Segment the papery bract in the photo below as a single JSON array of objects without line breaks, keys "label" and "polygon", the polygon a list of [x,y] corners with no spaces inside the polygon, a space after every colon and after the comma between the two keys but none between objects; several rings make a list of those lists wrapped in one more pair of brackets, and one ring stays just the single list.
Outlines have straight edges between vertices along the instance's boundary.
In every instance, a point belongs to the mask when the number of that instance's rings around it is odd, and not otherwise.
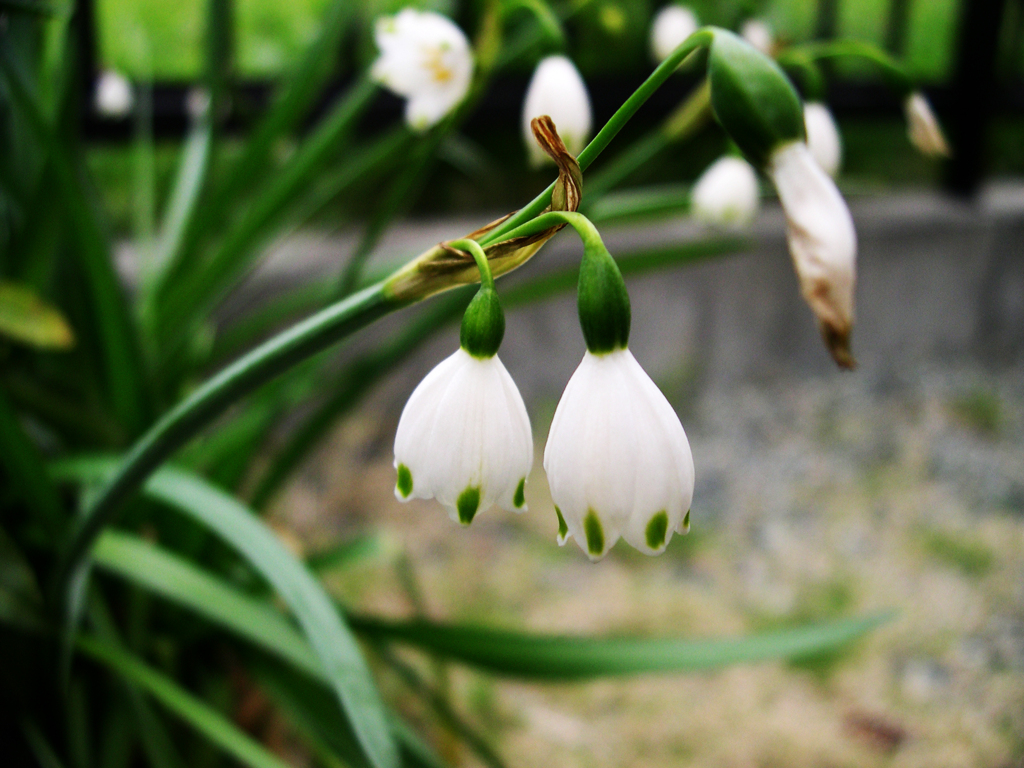
[{"label": "papery bract", "polygon": [[559,520],[559,545],[572,535],[592,561],[602,558],[621,536],[646,555],[662,553],[674,531],[687,532],[694,479],[692,456],[683,427],[667,400],[626,347],[604,354],[587,352],[566,387],[554,415],[544,455],[544,464]]},{"label": "papery bract", "polygon": [[522,130],[531,163],[536,166],[551,160],[534,138],[531,121],[544,115],[550,116],[561,138],[569,152],[575,156],[583,149],[591,131],[592,117],[590,99],[584,82],[574,64],[565,56],[558,55],[545,58],[537,66],[528,87],[523,107]]},{"label": "papery bract", "polygon": [[453,520],[468,524],[477,513],[497,503],[507,510],[525,511],[525,481],[533,462],[533,446],[529,419],[522,399],[512,379],[497,356],[476,357],[461,348],[434,368],[413,391],[401,415],[395,439],[396,497],[403,501],[412,498],[435,498],[447,508]]},{"label": "papery bract", "polygon": [[446,17],[436,13],[406,8],[393,17],[382,17],[376,21],[375,38],[380,54],[371,69],[371,77],[395,93],[406,98],[405,120],[414,130],[423,131],[434,125],[456,107],[466,96],[472,79],[473,58],[468,41],[461,29]]},{"label": "papery bract", "polygon": [[834,178],[837,174],[841,165],[842,153],[842,143],[840,133],[829,108],[820,102],[807,102],[804,106],[804,116],[808,145],[814,158],[828,175]]},{"label": "papery bract", "polygon": [[741,158],[727,156],[721,158],[706,169],[696,182],[691,193],[692,214],[699,220],[717,226],[740,226],[748,224],[755,216],[759,208],[760,194],[756,173],[751,165]]},{"label": "papery bract", "polygon": [[846,203],[832,180],[815,160],[806,144],[798,141],[780,146],[772,155],[767,170],[775,185],[787,219],[787,233],[789,248],[800,283],[802,294],[818,318],[827,345],[837,363],[843,367],[853,367],[853,360],[849,350],[849,336],[853,326],[856,246],[856,236],[853,221]]},{"label": "papery bract", "polygon": [[697,17],[690,8],[674,4],[668,4],[657,15],[652,23],[650,37],[651,51],[656,61],[660,62],[665,59],[698,28]]}]

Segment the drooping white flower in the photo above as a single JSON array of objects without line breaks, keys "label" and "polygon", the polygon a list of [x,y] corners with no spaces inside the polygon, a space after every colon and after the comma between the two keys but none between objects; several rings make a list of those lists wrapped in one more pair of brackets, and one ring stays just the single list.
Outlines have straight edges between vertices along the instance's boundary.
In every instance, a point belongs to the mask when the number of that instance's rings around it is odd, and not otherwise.
[{"label": "drooping white flower", "polygon": [[572,155],[579,155],[590,135],[592,119],[590,99],[583,80],[573,63],[565,56],[557,55],[545,58],[537,66],[528,87],[523,108],[522,129],[531,163],[536,166],[551,160],[535,140],[531,127],[531,120],[545,115],[550,116],[561,138]]},{"label": "drooping white flower", "polygon": [[398,472],[395,494],[402,502],[411,498],[435,498],[447,508],[453,520],[468,524],[479,511],[487,510],[496,503],[506,510],[524,511],[526,507],[524,494],[525,482],[533,462],[533,445],[529,419],[522,399],[512,379],[497,356],[477,357],[461,348],[434,368],[413,391],[401,415],[396,435],[394,465]]},{"label": "drooping white flower", "polygon": [[805,142],[797,141],[782,145],[773,152],[767,170],[775,185],[787,219],[787,235],[789,248],[800,283],[802,294],[819,320],[827,343],[837,364],[852,368],[853,361],[849,354],[849,335],[852,328],[855,279],[856,235],[849,209],[834,183],[817,162]]},{"label": "drooping white flower", "polygon": [[828,175],[835,178],[840,168],[842,156],[842,144],[841,137],[832,114],[827,106],[819,102],[807,102],[804,106],[804,118],[808,145],[814,158]]},{"label": "drooping white flower", "polygon": [[423,131],[437,123],[463,100],[467,93],[472,79],[473,59],[468,41],[461,29],[446,17],[436,13],[406,8],[394,16],[378,18],[375,28],[375,38],[380,54],[371,69],[371,77],[395,93],[406,98],[405,120],[413,130]]},{"label": "drooping white flower", "polygon": [[915,91],[906,98],[904,105],[904,110],[908,125],[908,136],[912,144],[924,155],[949,157],[950,153],[949,147],[929,102],[925,96],[919,91]]},{"label": "drooping white flower", "polygon": [[650,39],[651,51],[656,61],[660,62],[664,60],[699,27],[696,15],[690,8],[675,4],[671,4],[664,7],[657,15],[652,23]]},{"label": "drooping white flower", "polygon": [[774,47],[774,36],[771,28],[766,22],[756,19],[749,19],[743,23],[739,33],[748,43],[761,52],[767,55],[771,54]]},{"label": "drooping white flower", "polygon": [[544,455],[544,465],[559,521],[558,541],[561,546],[571,535],[592,561],[602,558],[620,537],[647,555],[663,552],[673,532],[687,533],[694,483],[694,467],[687,437],[674,410],[628,349],[623,347],[601,355],[587,351],[565,389],[554,415]]},{"label": "drooping white flower", "polygon": [[95,88],[94,100],[96,111],[105,116],[113,118],[121,118],[130,114],[134,105],[134,96],[131,84],[121,73],[107,69],[98,77]]},{"label": "drooping white flower", "polygon": [[758,211],[760,199],[759,186],[755,171],[749,163],[738,157],[724,156],[707,168],[694,185],[691,195],[692,212],[696,218],[706,223],[718,226],[742,226],[750,223]]}]

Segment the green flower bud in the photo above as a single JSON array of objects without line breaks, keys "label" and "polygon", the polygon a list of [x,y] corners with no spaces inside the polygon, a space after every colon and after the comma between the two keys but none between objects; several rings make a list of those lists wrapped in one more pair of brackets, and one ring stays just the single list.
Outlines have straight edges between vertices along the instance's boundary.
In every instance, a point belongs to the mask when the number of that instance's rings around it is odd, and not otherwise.
[{"label": "green flower bud", "polygon": [[505,320],[496,291],[491,286],[483,285],[468,306],[463,318],[460,333],[461,347],[476,358],[490,358],[496,354],[502,342],[505,329]]},{"label": "green flower bud", "polygon": [[631,314],[629,297],[619,268],[600,240],[586,245],[580,269],[578,288],[578,308],[581,326],[587,348],[593,354],[605,354],[627,347],[631,320]]},{"label": "green flower bud", "polygon": [[752,163],[761,168],[765,167],[774,149],[781,145],[805,138],[804,120],[800,99],[791,83],[776,63],[731,32],[716,29],[710,51],[708,67],[712,106],[719,122]]}]

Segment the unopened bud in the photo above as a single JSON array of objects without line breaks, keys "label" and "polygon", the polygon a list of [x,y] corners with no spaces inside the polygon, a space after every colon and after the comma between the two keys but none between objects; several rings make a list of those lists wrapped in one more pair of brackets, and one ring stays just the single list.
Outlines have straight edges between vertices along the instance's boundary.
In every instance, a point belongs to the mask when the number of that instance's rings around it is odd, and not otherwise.
[{"label": "unopened bud", "polygon": [[695,14],[689,7],[671,4],[664,7],[657,15],[652,24],[650,41],[652,53],[656,61],[660,62],[664,60],[698,28],[698,22]]},{"label": "unopened bud", "polygon": [[538,64],[528,88],[523,108],[522,129],[531,163],[537,167],[547,160],[548,156],[534,140],[530,121],[547,114],[557,127],[559,135],[570,153],[575,156],[582,150],[590,135],[592,120],[590,100],[586,87],[577,69],[566,56],[549,56]]},{"label": "unopened bud", "polygon": [[743,226],[749,224],[759,209],[759,187],[756,174],[751,165],[741,158],[727,156],[719,159],[703,173],[694,186],[691,195],[692,212],[696,218],[706,223],[718,226]]},{"label": "unopened bud", "polygon": [[842,144],[841,137],[831,112],[828,107],[819,102],[809,102],[804,104],[804,118],[808,145],[814,158],[828,175],[835,178],[840,168],[842,157]]}]

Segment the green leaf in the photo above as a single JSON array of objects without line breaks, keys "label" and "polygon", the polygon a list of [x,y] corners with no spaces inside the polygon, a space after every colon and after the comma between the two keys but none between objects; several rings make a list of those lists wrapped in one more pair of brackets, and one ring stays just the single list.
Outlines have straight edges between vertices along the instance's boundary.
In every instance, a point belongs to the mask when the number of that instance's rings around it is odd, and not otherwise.
[{"label": "green leaf", "polygon": [[92,310],[99,324],[109,404],[124,425],[133,431],[141,426],[145,418],[146,404],[141,350],[128,309],[128,304],[113,267],[110,249],[96,210],[82,180],[82,169],[56,134],[19,65],[12,56],[8,46],[0,46],[0,78],[5,82],[12,101],[24,114],[37,141],[46,148],[56,176],[58,191],[65,203],[68,228],[76,240],[74,250],[81,264],[89,291]]},{"label": "green leaf", "polygon": [[197,730],[228,754],[252,768],[289,768],[288,764],[268,751],[221,714],[179,686],[175,682],[128,653],[92,637],[82,636],[76,641],[77,648],[86,655],[112,669],[128,681],[150,694],[166,708]]},{"label": "green leaf", "polygon": [[47,628],[42,608],[43,602],[35,576],[26,559],[4,530],[0,528],[0,621],[24,630],[41,632]]},{"label": "green leaf", "polygon": [[57,536],[63,531],[66,523],[65,511],[56,490],[46,470],[46,466],[40,453],[25,433],[14,410],[9,403],[4,391],[0,388],[0,464],[6,471],[9,482],[19,495],[38,514],[38,519],[50,535]]},{"label": "green leaf", "polygon": [[0,335],[4,335],[11,339],[40,348],[64,350],[74,345],[74,336],[70,327],[60,311],[39,297],[30,287],[6,281],[0,281]]},{"label": "green leaf", "polygon": [[498,630],[469,625],[443,624],[424,620],[396,621],[350,616],[350,623],[356,631],[384,640],[408,643],[421,649],[502,675],[552,680],[567,680],[661,672],[689,672],[778,658],[801,658],[845,645],[893,617],[887,613],[737,638],[690,640],[670,638],[607,638],[543,635]]},{"label": "green leaf", "polygon": [[[330,599],[309,571],[284,547],[273,533],[244,505],[196,475],[165,466],[148,479],[144,489],[146,494],[183,512],[210,529],[238,550],[275,589],[294,614],[314,650],[367,756],[377,768],[392,768],[398,764],[397,749],[388,730],[383,704],[358,646]],[[81,480],[109,476],[118,468],[118,461],[109,459],[85,459],[60,463],[56,468],[57,475]]]}]

